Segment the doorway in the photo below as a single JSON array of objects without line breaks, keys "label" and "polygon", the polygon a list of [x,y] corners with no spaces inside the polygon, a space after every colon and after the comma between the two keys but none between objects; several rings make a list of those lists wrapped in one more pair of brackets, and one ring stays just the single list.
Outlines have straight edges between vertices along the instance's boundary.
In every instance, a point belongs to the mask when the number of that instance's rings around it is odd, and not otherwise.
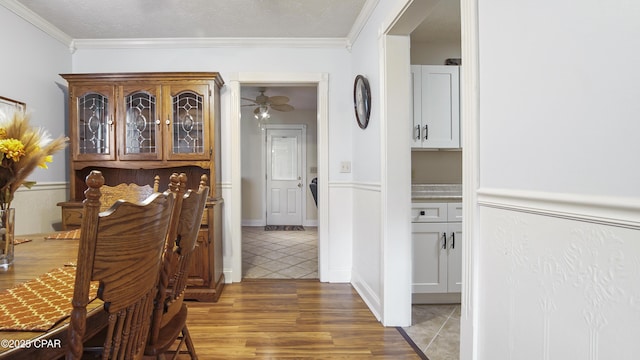
[{"label": "doorway", "polygon": [[[305,185],[307,176],[307,140],[315,142],[315,136],[307,137],[307,124],[264,124],[263,129],[263,168],[265,173],[259,176],[265,179],[265,226],[243,226],[242,249],[243,279],[318,279],[318,234],[316,224],[308,219],[306,205],[309,191]],[[317,219],[317,211],[310,214],[310,220]],[[298,122],[304,119],[304,115],[295,116]],[[317,161],[312,157],[309,161],[315,166]],[[311,124],[311,132],[315,134],[315,125]],[[306,115],[315,120],[311,113]],[[316,112],[314,108],[307,112]],[[312,177],[316,172],[311,170]],[[315,148],[314,142],[310,147]]]},{"label": "doorway", "polygon": [[[429,358],[459,358],[462,262],[462,222],[412,224],[413,257],[414,280],[431,275],[445,281],[428,281],[413,285],[411,326],[404,328],[417,347]],[[417,107],[416,114],[421,114],[420,104],[427,106],[436,103],[443,104],[449,101],[457,105],[461,54],[461,34],[460,1],[440,1],[410,34],[410,55],[412,75],[416,76],[414,92],[421,95],[413,101]],[[455,141],[460,132],[457,119],[450,122],[443,132],[439,132],[434,122],[429,123],[428,146],[440,148],[451,147],[445,151],[421,151],[423,137],[414,138],[411,154],[411,186],[420,189],[443,185],[452,190],[452,195],[461,196],[463,178],[462,169],[463,150]],[[440,249],[440,229],[450,233],[448,250]],[[449,74],[453,74],[449,89],[441,91],[437,87],[445,84],[441,80]],[[440,329],[436,334],[425,336],[425,329]],[[450,206],[461,200],[449,199],[442,204]],[[421,121],[414,118],[414,126]]]},{"label": "doorway", "polygon": [[[477,207],[476,190],[479,184],[478,133],[477,134],[479,88],[478,81],[478,5],[476,0],[461,0],[461,56],[463,63],[461,74],[461,110],[462,146],[465,150],[462,158],[463,176],[463,228],[465,245],[462,250],[462,287],[460,319],[460,359],[472,358],[476,345],[474,340],[477,335],[472,328],[478,316],[474,314],[473,290],[476,285],[473,281],[473,269],[474,239],[476,235]],[[396,8],[382,24],[383,33],[380,49],[383,57],[381,68],[383,106],[386,112],[381,119],[383,131],[387,131],[383,140],[383,148],[389,149],[383,158],[383,197],[387,200],[388,206],[397,209],[404,203],[410,201],[410,194],[405,191],[402,186],[396,186],[398,177],[401,183],[410,183],[410,164],[403,162],[410,150],[399,146],[400,150],[396,151],[395,145],[402,144],[410,128],[395,129],[389,121],[401,114],[407,118],[411,116],[403,111],[411,105],[400,96],[411,96],[398,90],[410,88],[410,77],[407,66],[410,61],[401,56],[399,62],[397,54],[408,55],[410,50],[409,35],[438,2],[427,0],[419,1],[402,1],[400,6]],[[401,323],[407,324],[407,318],[411,318],[411,306],[410,291],[406,291],[410,280],[410,269],[390,266],[385,266],[385,279],[399,279],[406,282],[397,288],[384,289],[389,304],[385,308],[385,324]],[[396,213],[406,216],[410,211],[400,210],[383,214],[383,222],[406,231],[410,228],[405,219],[398,217]],[[403,247],[402,251],[392,254],[395,260],[405,259],[410,256],[410,248]],[[401,236],[410,240],[410,233],[402,232]],[[383,243],[390,243],[390,236],[385,236]],[[385,177],[390,177],[393,181],[388,181]],[[393,91],[386,91],[387,87]]]},{"label": "doorway", "polygon": [[281,100],[286,97],[290,106],[281,111],[270,109],[268,120],[259,119],[252,101],[241,101],[240,131],[241,153],[241,195],[242,201],[240,246],[242,279],[268,278],[273,279],[318,279],[319,243],[318,229],[319,215],[309,187],[310,180],[319,177],[318,130],[318,87],[310,84],[302,85],[272,82],[268,84],[242,84],[240,90],[241,100],[253,99],[262,94]]}]

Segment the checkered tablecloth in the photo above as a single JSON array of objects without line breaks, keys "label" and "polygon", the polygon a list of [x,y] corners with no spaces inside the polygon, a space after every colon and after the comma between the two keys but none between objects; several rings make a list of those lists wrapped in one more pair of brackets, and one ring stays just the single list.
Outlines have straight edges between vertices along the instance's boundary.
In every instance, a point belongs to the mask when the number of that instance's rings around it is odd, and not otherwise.
[{"label": "checkered tablecloth", "polygon": [[45,239],[57,239],[66,240],[79,239],[80,237],[80,229],[73,229],[75,230],[63,231],[54,233],[45,237]]},{"label": "checkered tablecloth", "polygon": [[[75,279],[75,267],[65,267],[56,269],[37,278],[18,285],[13,288],[0,291],[0,330],[47,331],[60,321],[69,316],[72,308],[71,302],[73,295]],[[92,282],[90,290],[90,300],[95,299],[98,286],[98,282]]]}]

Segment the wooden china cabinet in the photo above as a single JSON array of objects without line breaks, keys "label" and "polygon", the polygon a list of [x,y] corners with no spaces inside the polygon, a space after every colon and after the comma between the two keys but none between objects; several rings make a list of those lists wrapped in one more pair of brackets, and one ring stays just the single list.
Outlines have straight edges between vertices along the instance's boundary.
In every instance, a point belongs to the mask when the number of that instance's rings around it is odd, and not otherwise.
[{"label": "wooden china cabinet", "polygon": [[84,180],[91,170],[101,170],[105,179],[105,184],[113,186],[121,183],[152,184],[155,176],[161,176],[160,191],[167,189],[170,175],[175,172],[186,173],[188,180],[187,187],[196,190],[203,174],[207,176],[210,194],[204,213],[194,260],[192,265],[186,298],[204,301],[217,301],[224,285],[222,262],[222,199],[216,187],[220,180],[220,91],[224,81],[216,72],[171,72],[167,73],[123,73],[61,74],[68,81],[69,97],[69,127],[71,151],[70,177],[70,200],[58,204],[62,209],[62,222],[65,229],[79,228],[86,185]]}]

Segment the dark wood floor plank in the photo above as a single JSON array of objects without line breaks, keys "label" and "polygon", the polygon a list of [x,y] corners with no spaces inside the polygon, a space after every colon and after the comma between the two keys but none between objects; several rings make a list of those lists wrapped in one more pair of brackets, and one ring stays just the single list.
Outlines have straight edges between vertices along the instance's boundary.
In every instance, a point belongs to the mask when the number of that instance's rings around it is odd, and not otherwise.
[{"label": "dark wood floor plank", "polygon": [[[309,280],[252,280],[227,285],[217,303],[188,302],[189,310],[188,325],[199,359],[388,359],[420,359],[412,348],[394,327],[382,327],[350,284],[332,284]],[[186,355],[178,359],[189,359]]]}]

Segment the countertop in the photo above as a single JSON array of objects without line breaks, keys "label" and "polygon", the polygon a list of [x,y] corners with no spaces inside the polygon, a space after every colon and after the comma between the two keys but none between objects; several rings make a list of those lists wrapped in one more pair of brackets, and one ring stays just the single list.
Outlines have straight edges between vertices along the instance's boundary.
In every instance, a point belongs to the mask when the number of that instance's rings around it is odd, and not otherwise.
[{"label": "countertop", "polygon": [[431,201],[435,200],[440,201],[462,201],[462,184],[412,184],[412,201]]}]

